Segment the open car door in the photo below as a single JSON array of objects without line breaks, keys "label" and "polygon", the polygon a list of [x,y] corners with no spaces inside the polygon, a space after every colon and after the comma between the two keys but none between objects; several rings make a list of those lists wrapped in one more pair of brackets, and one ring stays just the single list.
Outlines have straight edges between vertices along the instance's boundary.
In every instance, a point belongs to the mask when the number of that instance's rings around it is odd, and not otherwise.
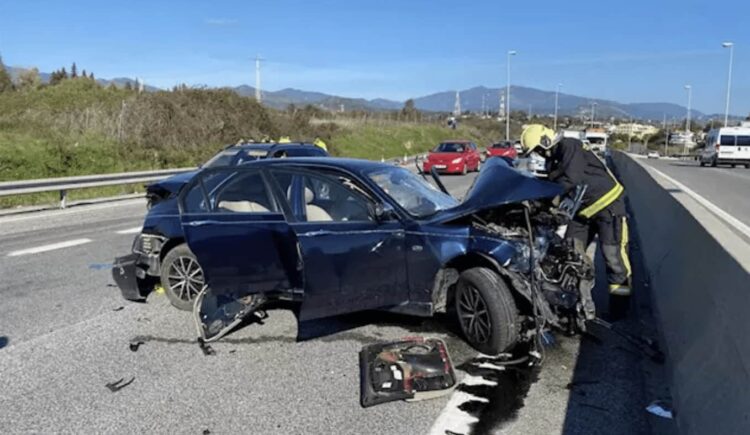
[{"label": "open car door", "polygon": [[292,215],[290,224],[296,234],[304,264],[304,297],[300,312],[299,320],[303,321],[357,311],[397,306],[409,302],[406,268],[404,227],[390,208],[384,208],[365,187],[350,175],[331,170],[311,171],[296,168],[292,169],[275,169],[270,171],[280,188],[286,195]]},{"label": "open car door", "polygon": [[302,266],[298,252],[296,235],[286,221],[281,208],[273,195],[265,174],[257,168],[226,167],[202,171],[180,195],[180,218],[186,241],[200,264],[204,274],[206,284],[195,301],[194,313],[200,336],[205,341],[216,340],[231,330],[261,303],[266,294],[301,292],[303,287]]}]

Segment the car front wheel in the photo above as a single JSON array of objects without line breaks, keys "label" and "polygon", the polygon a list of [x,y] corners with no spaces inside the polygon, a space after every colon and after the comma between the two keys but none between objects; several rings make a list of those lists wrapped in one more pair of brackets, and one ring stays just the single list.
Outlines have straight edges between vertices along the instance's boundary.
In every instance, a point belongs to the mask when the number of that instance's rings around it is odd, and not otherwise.
[{"label": "car front wheel", "polygon": [[509,288],[498,274],[487,268],[478,267],[467,270],[461,273],[457,286],[455,297],[455,306],[460,326],[465,337],[470,345],[482,353],[489,355],[495,355],[510,349],[518,339],[519,329],[518,312]]},{"label": "car front wheel", "polygon": [[171,304],[177,308],[186,311],[192,311],[194,300],[200,292],[204,283],[204,279],[202,270],[195,256],[186,244],[183,243],[170,250],[164,258],[161,265],[161,283]]}]

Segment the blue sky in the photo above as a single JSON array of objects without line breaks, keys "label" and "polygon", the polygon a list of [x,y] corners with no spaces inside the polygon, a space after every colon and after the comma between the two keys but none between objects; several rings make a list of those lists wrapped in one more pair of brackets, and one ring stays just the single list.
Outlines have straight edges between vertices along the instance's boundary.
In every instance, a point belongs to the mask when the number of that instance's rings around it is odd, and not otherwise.
[{"label": "blue sky", "polygon": [[729,52],[720,45],[725,39],[736,42],[732,97],[732,113],[750,113],[750,1],[703,2],[662,0],[614,2],[588,0],[516,2],[487,1],[475,2],[403,0],[354,1],[131,1],[127,2],[0,0],[0,54],[8,65],[38,67],[45,72],[74,62],[101,77],[140,77],[154,86],[169,87],[178,83],[220,85],[254,84],[254,61],[257,52],[264,58],[263,88],[273,90],[290,87],[355,97],[404,99],[440,91],[483,85],[495,87],[505,86],[505,54],[510,48],[519,51],[513,59],[512,79],[514,84],[552,90],[560,82],[565,93],[630,102],[688,102],[684,84],[693,84],[693,108],[706,112],[724,112]]}]

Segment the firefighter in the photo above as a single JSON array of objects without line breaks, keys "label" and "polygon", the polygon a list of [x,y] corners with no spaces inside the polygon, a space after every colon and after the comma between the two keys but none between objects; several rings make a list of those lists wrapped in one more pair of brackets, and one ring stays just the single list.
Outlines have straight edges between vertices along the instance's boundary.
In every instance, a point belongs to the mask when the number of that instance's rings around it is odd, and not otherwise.
[{"label": "firefighter", "polygon": [[328,151],[327,146],[327,145],[320,137],[316,137],[314,141],[313,140],[313,144],[321,148],[326,151]]},{"label": "firefighter", "polygon": [[628,254],[628,230],[623,187],[600,159],[578,139],[565,137],[542,125],[530,125],[522,132],[521,143],[526,153],[539,147],[547,158],[548,179],[559,184],[565,189],[566,194],[573,192],[578,185],[585,185],[586,189],[580,209],[568,226],[566,237],[572,239],[576,248],[584,252],[597,234],[606,265],[610,296],[630,296],[631,292],[630,280],[631,270]]}]

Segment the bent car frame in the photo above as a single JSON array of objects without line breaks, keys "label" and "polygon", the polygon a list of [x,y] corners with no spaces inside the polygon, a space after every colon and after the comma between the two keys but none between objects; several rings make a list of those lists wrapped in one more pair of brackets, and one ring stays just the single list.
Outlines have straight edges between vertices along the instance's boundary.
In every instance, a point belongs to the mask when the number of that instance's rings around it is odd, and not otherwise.
[{"label": "bent car frame", "polygon": [[[569,217],[551,205],[551,199],[563,193],[558,185],[525,175],[498,159],[490,159],[461,203],[406,169],[364,160],[303,158],[256,161],[247,165],[201,170],[179,195],[180,220],[187,242],[202,266],[206,282],[194,305],[194,313],[203,341],[217,340],[268,300],[281,299],[299,302],[299,321],[373,309],[425,316],[441,312],[455,312],[467,341],[481,352],[497,355],[520,341],[531,340],[545,326],[575,329],[584,321],[594,275],[588,259],[555,233]],[[142,300],[145,295],[128,256],[116,259],[113,274],[126,299]]]}]

